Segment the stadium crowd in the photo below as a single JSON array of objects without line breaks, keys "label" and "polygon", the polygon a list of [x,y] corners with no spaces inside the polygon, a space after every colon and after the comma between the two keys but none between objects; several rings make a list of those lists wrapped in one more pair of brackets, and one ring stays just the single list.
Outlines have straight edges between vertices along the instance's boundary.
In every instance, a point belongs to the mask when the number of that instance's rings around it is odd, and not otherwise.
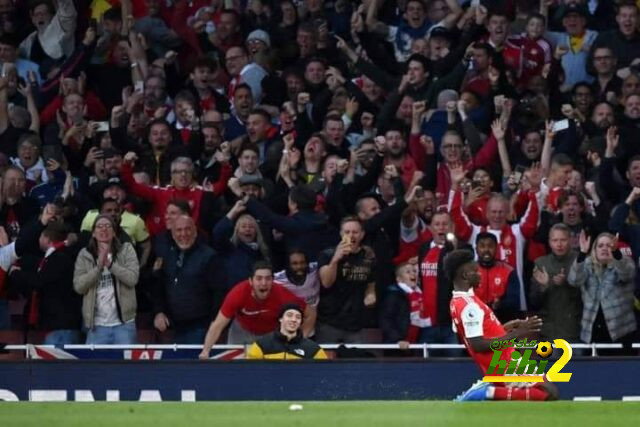
[{"label": "stadium crowd", "polygon": [[[384,343],[457,343],[449,312],[453,284],[442,273],[443,256],[455,248],[472,247],[480,266],[481,282],[475,292],[503,322],[535,312],[543,318],[542,340],[624,343],[626,353],[637,339],[640,241],[640,140],[640,68],[640,23],[638,2],[626,0],[92,0],[0,0],[0,187],[0,329],[23,330],[28,341],[39,335],[47,344],[129,344],[139,342],[140,330],[156,330],[155,341],[204,344],[203,358],[213,343],[246,343],[277,330],[282,306],[293,303],[303,333],[317,342]],[[267,345],[280,349],[277,332]]]}]

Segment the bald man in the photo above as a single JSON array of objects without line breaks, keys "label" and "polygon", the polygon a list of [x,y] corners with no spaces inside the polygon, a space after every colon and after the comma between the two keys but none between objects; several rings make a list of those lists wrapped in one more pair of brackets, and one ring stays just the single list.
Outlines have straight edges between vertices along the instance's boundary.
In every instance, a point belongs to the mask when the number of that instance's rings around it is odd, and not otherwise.
[{"label": "bald man", "polygon": [[186,215],[181,215],[174,222],[171,232],[171,241],[168,249],[159,255],[154,264],[154,273],[159,283],[154,289],[153,297],[155,318],[154,325],[161,333],[171,329],[174,333],[173,341],[180,344],[198,344],[202,342],[214,311],[214,298],[221,300],[222,296],[214,296],[214,252],[210,247],[197,239],[197,228],[193,219]]}]

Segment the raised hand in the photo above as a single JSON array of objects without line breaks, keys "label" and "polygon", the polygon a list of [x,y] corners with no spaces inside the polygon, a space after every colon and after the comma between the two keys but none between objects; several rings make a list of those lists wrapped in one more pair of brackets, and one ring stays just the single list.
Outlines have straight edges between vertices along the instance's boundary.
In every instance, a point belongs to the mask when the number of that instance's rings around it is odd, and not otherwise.
[{"label": "raised hand", "polygon": [[463,163],[459,163],[454,165],[450,165],[449,168],[451,182],[454,187],[457,188],[461,182],[465,177],[466,173],[462,164]]},{"label": "raised hand", "polygon": [[132,165],[138,160],[138,157],[136,153],[131,151],[126,153],[123,160],[124,160],[124,162],[129,164]]},{"label": "raised hand", "polygon": [[426,135],[421,135],[420,138],[420,143],[425,151],[426,155],[433,155],[435,152],[435,145],[433,140],[430,136]]},{"label": "raised hand", "polygon": [[337,173],[343,175],[347,172],[349,165],[349,161],[345,159],[340,159],[337,163]]},{"label": "raised hand", "polygon": [[618,131],[616,126],[612,126],[608,128],[606,135],[606,153],[605,157],[613,157],[619,143],[619,136]]},{"label": "raised hand", "polygon": [[352,97],[347,100],[345,108],[345,113],[346,113],[348,117],[352,118],[355,116],[359,109],[359,103],[355,97]]},{"label": "raised hand", "polygon": [[384,173],[386,177],[390,180],[392,180],[398,178],[399,176],[398,170],[396,166],[392,165],[388,165],[384,167]]},{"label": "raised hand", "polygon": [[579,239],[579,243],[580,251],[585,254],[588,254],[591,246],[591,237],[587,235],[587,234],[584,229],[580,231]]},{"label": "raised hand", "polygon": [[634,202],[640,198],[640,188],[638,187],[633,187],[632,190],[625,201],[626,204],[631,206]]},{"label": "raised hand", "polygon": [[550,141],[552,141],[554,137],[555,133],[553,129],[554,123],[552,120],[547,120],[545,123],[545,140]]},{"label": "raised hand", "polygon": [[500,141],[504,140],[505,136],[505,130],[503,126],[502,121],[499,119],[495,119],[497,120],[494,120],[491,126],[492,132],[496,140]]}]

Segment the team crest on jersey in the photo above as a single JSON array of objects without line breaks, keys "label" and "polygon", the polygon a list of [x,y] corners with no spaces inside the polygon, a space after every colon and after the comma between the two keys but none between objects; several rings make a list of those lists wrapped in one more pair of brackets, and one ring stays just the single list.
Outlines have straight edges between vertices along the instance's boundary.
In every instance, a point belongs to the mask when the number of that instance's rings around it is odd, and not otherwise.
[{"label": "team crest on jersey", "polygon": [[506,235],[503,240],[504,246],[510,246],[512,242],[512,239],[510,235]]},{"label": "team crest on jersey", "polygon": [[501,284],[501,278],[497,277],[494,279],[494,283],[497,285]]}]

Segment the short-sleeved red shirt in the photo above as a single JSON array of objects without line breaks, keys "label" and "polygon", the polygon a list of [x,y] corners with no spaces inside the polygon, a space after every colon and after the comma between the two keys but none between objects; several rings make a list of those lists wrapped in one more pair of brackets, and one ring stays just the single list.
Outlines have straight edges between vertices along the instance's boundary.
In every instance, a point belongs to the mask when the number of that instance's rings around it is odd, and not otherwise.
[{"label": "short-sleeved red shirt", "polygon": [[251,333],[257,335],[262,335],[274,331],[278,326],[278,315],[281,308],[284,304],[293,303],[297,304],[304,310],[306,306],[305,302],[296,296],[279,283],[274,282],[270,293],[266,300],[262,301],[257,300],[252,294],[251,286],[248,279],[235,285],[226,297],[220,310],[223,315],[228,318],[235,318],[242,328]]}]

